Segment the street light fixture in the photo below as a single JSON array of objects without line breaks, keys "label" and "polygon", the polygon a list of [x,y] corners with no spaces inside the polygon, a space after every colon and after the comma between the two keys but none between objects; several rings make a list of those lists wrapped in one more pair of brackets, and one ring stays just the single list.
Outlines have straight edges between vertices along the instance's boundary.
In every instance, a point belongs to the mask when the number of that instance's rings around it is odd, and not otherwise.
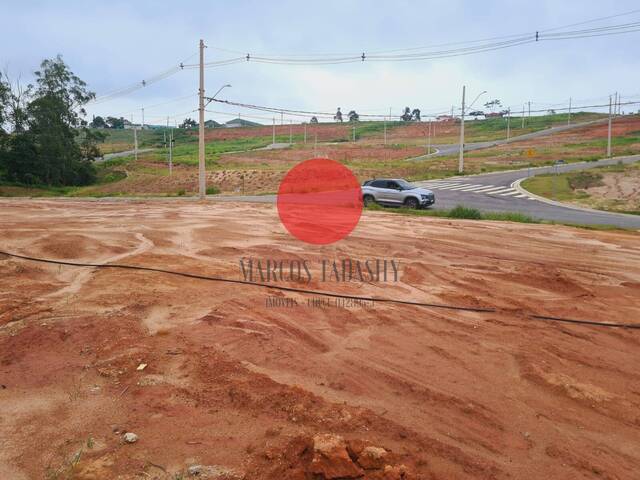
[{"label": "street light fixture", "polygon": [[215,94],[211,97],[206,97],[208,101],[207,102],[205,106],[212,102],[215,98],[223,89],[228,87],[232,87],[232,85],[230,84],[226,84],[222,86],[221,86]]},{"label": "street light fixture", "polygon": [[480,93],[469,106],[468,108],[471,109],[475,103],[480,97],[481,96],[487,93],[487,91],[484,91]]},{"label": "street light fixture", "polygon": [[[464,170],[464,131],[465,99],[466,86],[463,86],[462,100],[461,113],[460,138],[459,153],[459,159],[458,172],[461,174]],[[476,97],[469,107],[470,109],[475,103],[483,94],[487,93],[487,91],[483,91]]]}]

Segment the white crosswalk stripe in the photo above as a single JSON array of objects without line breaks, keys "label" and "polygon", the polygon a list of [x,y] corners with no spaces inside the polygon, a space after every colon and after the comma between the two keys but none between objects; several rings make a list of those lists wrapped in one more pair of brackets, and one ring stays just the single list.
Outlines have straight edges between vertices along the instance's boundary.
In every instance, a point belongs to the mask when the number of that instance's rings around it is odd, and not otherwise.
[{"label": "white crosswalk stripe", "polygon": [[501,194],[512,190],[512,188],[510,187],[502,187],[501,189],[488,192],[487,193],[492,195],[495,194]]},{"label": "white crosswalk stripe", "polygon": [[471,184],[461,184],[463,185],[458,184],[456,185],[455,185],[444,187],[438,188],[441,190],[447,190],[455,188],[458,188],[464,186],[468,186]]},{"label": "white crosswalk stripe", "polygon": [[501,186],[499,187],[494,187],[486,190],[482,192],[487,194],[496,193],[505,189],[507,187]]},{"label": "white crosswalk stripe", "polygon": [[487,189],[493,188],[493,186],[481,185],[475,185],[477,186],[470,187],[466,187],[460,190],[462,191],[466,191],[477,192]]},{"label": "white crosswalk stripe", "polygon": [[503,185],[499,186],[480,184],[463,183],[462,181],[437,180],[420,182],[420,186],[436,191],[440,190],[466,192],[477,194],[493,195],[508,198],[514,198],[532,200],[536,199],[524,194],[512,187]]},{"label": "white crosswalk stripe", "polygon": [[467,185],[463,185],[456,188],[452,188],[451,190],[453,191],[458,190],[464,191],[469,188],[472,188],[482,186],[479,184],[472,185],[470,184],[465,184]]}]

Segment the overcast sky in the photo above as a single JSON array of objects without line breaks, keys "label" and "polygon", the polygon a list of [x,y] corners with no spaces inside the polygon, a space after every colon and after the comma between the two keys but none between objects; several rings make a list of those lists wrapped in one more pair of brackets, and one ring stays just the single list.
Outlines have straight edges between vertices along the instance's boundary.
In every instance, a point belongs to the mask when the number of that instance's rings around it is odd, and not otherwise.
[{"label": "overcast sky", "polygon": [[[198,40],[202,37],[207,45],[206,61],[221,60],[238,56],[220,49],[266,54],[353,53],[425,46],[543,30],[640,8],[637,0],[525,1],[473,0],[419,1],[332,1],[312,2],[290,1],[149,1],[25,1],[3,3],[0,33],[0,66],[28,81],[42,59],[61,54],[67,63],[98,95],[142,81],[191,57],[186,63],[196,62]],[[483,90],[489,91],[476,106],[491,98],[500,98],[505,106],[515,106],[530,100],[534,109],[574,99],[574,105],[606,100],[607,94],[617,91],[640,100],[640,31],[623,35],[536,43],[462,57],[424,61],[312,66],[267,65],[251,62],[205,70],[207,94],[213,94],[222,84],[232,83],[219,97],[240,102],[291,108],[333,111],[339,105],[345,112],[353,108],[362,113],[399,113],[403,106],[418,107],[428,113],[459,106],[462,84],[466,84],[470,100]],[[164,123],[167,116],[197,109],[197,70],[186,70],[130,94],[88,108],[90,114],[125,116],[139,123],[143,105],[147,123]],[[571,29],[640,21],[639,13]],[[211,106],[212,110],[226,111],[236,116],[240,109]],[[226,122],[231,116],[208,113],[206,117]],[[192,94],[191,98],[153,106]],[[245,110],[243,114],[265,115]]]}]

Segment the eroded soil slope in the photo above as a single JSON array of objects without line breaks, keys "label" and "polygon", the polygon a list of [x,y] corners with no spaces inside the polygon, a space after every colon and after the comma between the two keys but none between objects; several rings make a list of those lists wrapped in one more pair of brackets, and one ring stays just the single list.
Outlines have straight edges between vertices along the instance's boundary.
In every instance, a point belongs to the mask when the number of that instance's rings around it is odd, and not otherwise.
[{"label": "eroded soil slope", "polygon": [[[640,375],[637,371],[640,331],[532,321],[528,313],[614,322],[637,322],[640,315],[640,237],[634,233],[595,232],[565,227],[402,217],[381,212],[366,213],[352,236],[327,247],[307,246],[288,236],[270,205],[199,204],[188,200],[132,202],[46,201],[6,200],[0,204],[0,250],[76,262],[140,265],[241,279],[240,259],[308,260],[314,277],[304,288],[435,303],[496,308],[497,312],[479,313],[383,303],[365,306],[308,305],[309,295],[132,270],[84,268],[36,263],[4,256],[0,260],[0,479],[60,478],[97,479],[188,478],[187,468],[200,464],[199,477],[263,479],[344,478],[502,479],[567,478],[632,479],[640,469]],[[320,281],[321,261],[391,259],[400,262],[398,282],[374,283]],[[139,440],[130,444],[123,442],[124,432],[135,432]]]}]

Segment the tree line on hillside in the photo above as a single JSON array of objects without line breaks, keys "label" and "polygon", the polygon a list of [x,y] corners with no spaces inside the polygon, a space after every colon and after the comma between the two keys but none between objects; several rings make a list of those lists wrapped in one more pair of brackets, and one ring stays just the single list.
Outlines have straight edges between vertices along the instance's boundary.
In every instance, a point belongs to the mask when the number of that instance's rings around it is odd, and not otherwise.
[{"label": "tree line on hillside", "polygon": [[[402,115],[400,115],[399,119],[406,122],[415,121],[421,121],[421,113],[420,109],[416,108],[412,109],[409,107],[405,107]],[[356,122],[360,120],[360,116],[355,110],[351,110],[347,115],[348,121],[351,122]],[[339,106],[336,113],[333,118],[337,122],[343,122],[344,120],[342,112]]]},{"label": "tree line on hillside", "polygon": [[87,89],[86,83],[74,74],[64,62],[61,56],[43,61],[35,74],[35,84],[23,85],[19,82],[11,82],[7,74],[0,74],[0,176],[6,181],[28,184],[60,185],[87,185],[96,181],[96,170],[92,160],[100,155],[98,144],[105,139],[103,133],[87,129],[87,123],[83,118],[86,114],[83,106],[95,98],[95,94]]}]

